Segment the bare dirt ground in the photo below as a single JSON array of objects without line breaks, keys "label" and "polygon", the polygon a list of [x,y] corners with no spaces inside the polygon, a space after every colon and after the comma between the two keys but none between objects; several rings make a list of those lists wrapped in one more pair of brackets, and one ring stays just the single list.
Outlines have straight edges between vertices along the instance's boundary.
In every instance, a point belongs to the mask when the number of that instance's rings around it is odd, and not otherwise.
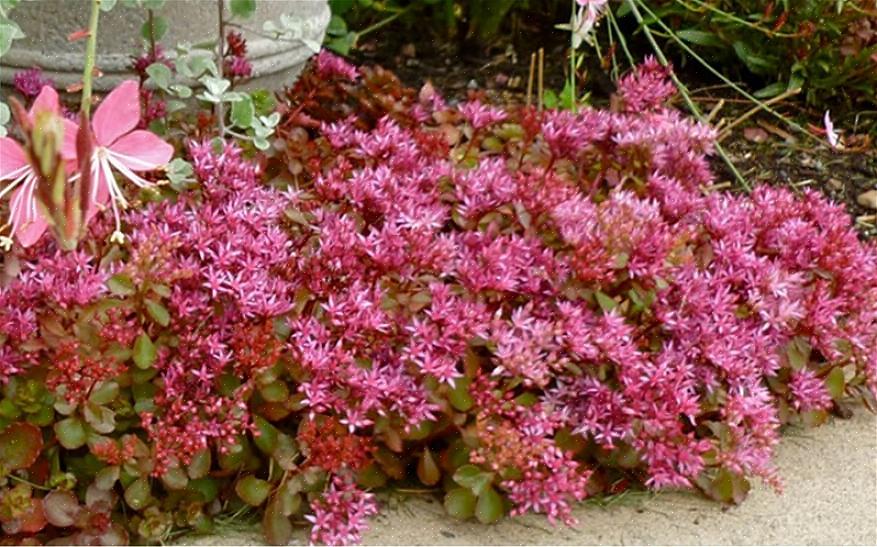
[{"label": "bare dirt ground", "polygon": [[[722,101],[711,120],[718,127],[734,126],[720,140],[737,169],[751,185],[761,184],[782,185],[797,191],[816,190],[845,205],[862,237],[877,237],[877,205],[864,206],[858,197],[877,188],[877,110],[845,111],[838,105],[831,105],[835,125],[848,146],[843,150],[833,150],[821,133],[824,113],[806,105],[794,95],[772,107],[806,131],[796,130],[784,121],[764,112],[746,114],[754,105],[690,64],[677,70],[703,113],[710,113]],[[566,35],[559,31],[546,31],[534,27],[500,39],[495,46],[485,49],[403,32],[387,33],[364,43],[355,54],[355,61],[364,64],[379,64],[394,71],[406,85],[418,88],[428,80],[450,100],[463,100],[470,96],[481,95],[498,104],[521,104],[525,103],[531,53],[538,47],[544,47],[546,89],[560,91],[564,83]],[[586,58],[584,71],[591,102],[596,105],[605,104],[614,88],[609,75],[592,52]],[[738,191],[739,185],[725,163],[716,156],[713,163],[717,186]],[[676,106],[684,108],[682,100],[677,97]]]}]

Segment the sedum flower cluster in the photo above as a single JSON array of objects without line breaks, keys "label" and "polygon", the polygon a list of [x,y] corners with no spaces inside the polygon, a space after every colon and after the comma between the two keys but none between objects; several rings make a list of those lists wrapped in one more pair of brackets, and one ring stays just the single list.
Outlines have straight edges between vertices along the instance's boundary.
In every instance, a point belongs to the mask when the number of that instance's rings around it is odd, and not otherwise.
[{"label": "sedum flower cluster", "polygon": [[859,398],[873,405],[877,374],[877,245],[859,240],[843,208],[814,193],[763,187],[748,195],[709,192],[712,130],[663,105],[673,93],[664,69],[651,60],[620,82],[614,109],[571,112],[490,106],[476,99],[451,107],[429,87],[414,93],[381,69],[356,69],[324,52],[286,95],[273,156],[254,163],[234,144],[206,141],[187,144],[198,185],[121,213],[129,242],[123,248],[106,241],[115,221],[105,215],[91,225],[92,237],[74,253],[60,253],[48,239],[5,256],[0,298],[0,452],[21,445],[0,470],[53,490],[25,492],[13,482],[0,487],[0,519],[7,534],[160,541],[184,527],[204,531],[245,505],[262,507],[263,528],[270,542],[287,542],[295,520],[311,522],[313,543],[358,543],[381,499],[369,491],[411,479],[444,489],[444,505],[451,516],[493,523],[507,513],[542,512],[551,520],[572,524],[574,502],[631,488],[692,488],[725,502],[741,501],[753,476],[782,488],[772,457],[784,423],[818,424]]}]

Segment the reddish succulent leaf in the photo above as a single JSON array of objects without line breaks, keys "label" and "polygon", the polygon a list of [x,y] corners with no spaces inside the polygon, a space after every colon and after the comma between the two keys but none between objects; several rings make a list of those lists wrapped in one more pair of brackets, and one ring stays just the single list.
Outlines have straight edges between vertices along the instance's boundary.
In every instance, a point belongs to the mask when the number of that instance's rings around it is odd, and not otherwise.
[{"label": "reddish succulent leaf", "polygon": [[69,491],[57,490],[48,494],[42,501],[43,509],[48,522],[54,526],[59,527],[68,527],[73,525],[81,509],[77,497]]},{"label": "reddish succulent leaf", "polygon": [[10,425],[0,433],[0,460],[8,470],[26,469],[32,465],[38,458],[43,446],[43,438],[39,428],[31,424],[23,422],[18,422]]},{"label": "reddish succulent leaf", "polygon": [[32,499],[30,510],[18,518],[20,522],[20,532],[30,534],[39,532],[47,525],[47,520],[43,508],[43,504],[41,499]]}]

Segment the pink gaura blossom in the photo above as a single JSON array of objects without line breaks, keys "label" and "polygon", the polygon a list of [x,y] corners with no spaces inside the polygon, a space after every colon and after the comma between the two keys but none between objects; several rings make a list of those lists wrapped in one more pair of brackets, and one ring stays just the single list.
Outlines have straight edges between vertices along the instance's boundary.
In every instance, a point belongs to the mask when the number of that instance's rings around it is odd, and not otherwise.
[{"label": "pink gaura blossom", "polygon": [[[35,193],[38,179],[24,149],[15,140],[4,136],[0,140],[0,180],[9,181],[0,191],[0,199],[9,194],[10,212],[10,220],[0,228],[0,248],[7,250],[11,249],[13,236],[24,247],[29,247],[35,244],[47,229],[48,225],[41,212]],[[34,123],[39,112],[49,112],[60,117],[61,109],[57,92],[49,86],[44,86],[27,113],[29,123]],[[75,141],[78,127],[74,122],[64,119],[64,139],[61,150],[62,158],[71,164],[76,162],[76,148]],[[7,227],[11,230],[7,235],[1,234]]]},{"label": "pink gaura blossom", "polygon": [[840,137],[835,129],[833,122],[830,116],[830,111],[826,109],[824,116],[824,127],[827,139],[831,147],[835,149],[842,148]]},{"label": "pink gaura blossom", "polygon": [[94,154],[91,161],[91,172],[94,182],[87,218],[92,217],[109,201],[114,214],[116,228],[112,238],[116,241],[123,241],[119,208],[128,208],[128,203],[116,178],[114,170],[141,189],[155,186],[137,174],[158,169],[165,165],[173,155],[173,147],[149,131],[134,129],[139,125],[141,113],[139,83],[128,79],[108,94],[94,112],[92,126],[95,143]]}]

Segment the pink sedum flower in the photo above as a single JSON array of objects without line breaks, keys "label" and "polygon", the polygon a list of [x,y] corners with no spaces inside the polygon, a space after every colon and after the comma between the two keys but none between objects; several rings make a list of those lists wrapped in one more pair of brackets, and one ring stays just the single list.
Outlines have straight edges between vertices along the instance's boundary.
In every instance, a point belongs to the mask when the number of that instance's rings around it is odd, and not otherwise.
[{"label": "pink sedum flower", "polygon": [[13,78],[13,85],[17,91],[28,99],[32,99],[40,94],[45,86],[54,87],[52,80],[45,77],[39,68],[34,67],[16,72]]},{"label": "pink sedum flower", "polygon": [[107,96],[95,111],[92,121],[95,148],[91,163],[91,169],[94,182],[87,218],[92,217],[109,201],[114,213],[116,229],[112,236],[113,241],[124,241],[118,207],[127,208],[128,203],[114,174],[114,170],[140,188],[153,187],[153,183],[142,178],[138,173],[152,171],[162,167],[170,160],[174,152],[173,147],[149,131],[135,129],[140,121],[140,97],[139,84],[132,79],[122,83]]},{"label": "pink sedum flower", "polygon": [[310,538],[312,543],[322,543],[328,545],[348,545],[361,543],[363,534],[368,528],[366,519],[376,514],[378,509],[374,494],[364,492],[351,483],[338,476],[334,476],[322,497],[311,502],[312,515],[305,515],[305,519],[313,524]]},{"label": "pink sedum flower", "polygon": [[[11,138],[3,137],[0,141],[0,180],[9,181],[0,191],[0,200],[8,194],[10,203],[10,217],[7,223],[0,227],[0,248],[9,251],[15,237],[23,247],[29,247],[35,244],[47,229],[48,224],[39,211],[39,206],[35,193],[38,179],[28,159],[27,154],[20,144]],[[38,112],[48,111],[61,116],[61,109],[57,93],[51,86],[44,86],[28,112],[29,121],[33,122]],[[64,159],[72,163],[76,161],[76,149],[75,142],[78,126],[72,121],[64,119],[65,134],[61,152]],[[11,229],[8,235],[1,235],[7,228]]]}]

